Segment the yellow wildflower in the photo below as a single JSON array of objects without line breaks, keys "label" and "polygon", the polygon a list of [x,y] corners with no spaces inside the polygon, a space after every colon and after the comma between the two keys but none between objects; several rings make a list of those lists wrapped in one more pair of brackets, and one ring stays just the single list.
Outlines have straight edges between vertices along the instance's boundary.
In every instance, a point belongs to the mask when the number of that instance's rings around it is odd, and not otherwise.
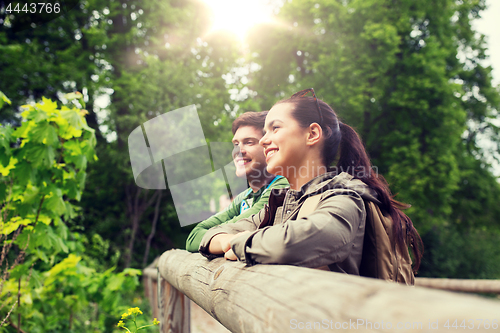
[{"label": "yellow wildflower", "polygon": [[143,314],[139,308],[137,307],[133,308],[129,308],[128,310],[128,314],[130,315],[135,314],[137,315],[138,314]]},{"label": "yellow wildflower", "polygon": [[154,318],[153,323],[153,325],[157,325],[161,323],[156,319],[158,318]]}]

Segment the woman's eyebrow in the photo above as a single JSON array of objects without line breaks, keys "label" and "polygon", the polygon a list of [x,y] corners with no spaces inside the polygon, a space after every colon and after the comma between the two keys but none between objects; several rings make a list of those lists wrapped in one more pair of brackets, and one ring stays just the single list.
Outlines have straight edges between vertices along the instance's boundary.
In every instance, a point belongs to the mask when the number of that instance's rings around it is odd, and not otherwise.
[{"label": "woman's eyebrow", "polygon": [[277,119],[274,120],[273,120],[266,126],[264,127],[267,128],[271,128],[274,124],[274,123],[278,122],[283,123],[281,120]]}]

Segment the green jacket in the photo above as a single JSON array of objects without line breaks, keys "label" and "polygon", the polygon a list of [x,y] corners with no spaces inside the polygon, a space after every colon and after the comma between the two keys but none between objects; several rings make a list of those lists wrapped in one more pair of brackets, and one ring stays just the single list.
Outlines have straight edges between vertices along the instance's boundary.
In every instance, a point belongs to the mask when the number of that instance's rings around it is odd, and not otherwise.
[{"label": "green jacket", "polygon": [[[272,189],[290,187],[288,182],[285,177],[277,176],[271,183],[270,185],[266,185],[259,189],[255,194],[250,188],[238,194],[228,207],[224,210],[201,222],[192,230],[187,239],[186,244],[186,250],[193,252],[198,252],[199,246],[202,239],[206,232],[212,227],[224,224],[234,223],[243,218],[247,218],[260,211],[268,201]],[[244,206],[248,205],[251,206],[242,212],[242,203]]]}]

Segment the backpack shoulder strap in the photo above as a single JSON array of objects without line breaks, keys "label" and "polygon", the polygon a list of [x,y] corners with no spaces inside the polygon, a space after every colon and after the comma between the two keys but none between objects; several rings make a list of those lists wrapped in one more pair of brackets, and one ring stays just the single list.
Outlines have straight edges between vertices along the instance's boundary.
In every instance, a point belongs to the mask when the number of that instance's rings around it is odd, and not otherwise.
[{"label": "backpack shoulder strap", "polygon": [[317,195],[310,196],[307,198],[300,208],[299,212],[298,213],[297,219],[299,219],[312,213],[316,208],[318,204],[321,197],[321,194],[315,194]]}]

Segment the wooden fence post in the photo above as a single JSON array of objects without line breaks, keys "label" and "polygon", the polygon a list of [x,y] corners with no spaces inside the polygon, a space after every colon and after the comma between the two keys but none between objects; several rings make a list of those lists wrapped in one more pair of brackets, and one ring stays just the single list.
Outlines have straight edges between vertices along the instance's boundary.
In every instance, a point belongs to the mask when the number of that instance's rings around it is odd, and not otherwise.
[{"label": "wooden fence post", "polygon": [[181,292],[170,285],[166,280],[162,278],[158,269],[158,276],[157,280],[158,290],[158,305],[159,309],[160,331],[162,333],[190,333],[190,300]]},{"label": "wooden fence post", "polygon": [[153,268],[146,268],[143,272],[143,277],[142,277],[144,288],[145,294],[149,301],[150,306],[153,318],[159,318],[158,303],[157,297],[158,293],[157,280],[157,267]]}]

